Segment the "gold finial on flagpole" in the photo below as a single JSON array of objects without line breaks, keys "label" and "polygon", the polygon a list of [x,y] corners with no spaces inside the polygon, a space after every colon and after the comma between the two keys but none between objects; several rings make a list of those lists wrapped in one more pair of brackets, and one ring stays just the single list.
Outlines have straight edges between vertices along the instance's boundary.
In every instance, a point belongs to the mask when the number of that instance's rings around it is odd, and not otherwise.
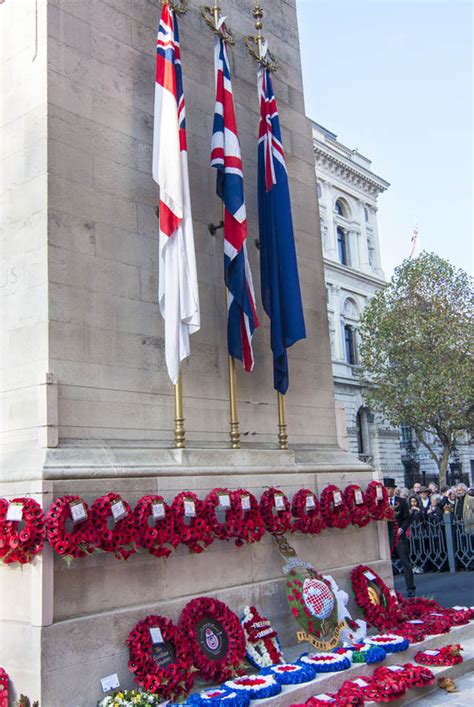
[{"label": "gold finial on flagpole", "polygon": [[188,0],[161,0],[161,5],[169,5],[171,9],[179,15],[183,15],[187,12],[188,8]]},{"label": "gold finial on flagpole", "polygon": [[212,7],[208,6],[200,6],[200,13],[206,23],[214,34],[222,39],[227,45],[235,45],[235,39],[232,32],[226,24],[221,15],[221,9],[218,3],[218,0],[214,0],[214,3]]},{"label": "gold finial on flagpole", "polygon": [[243,40],[250,54],[262,67],[274,72],[279,69],[279,63],[277,58],[265,46],[265,39],[262,32],[263,26],[263,17],[264,13],[263,8],[259,0],[255,0],[254,6],[252,10],[252,14],[255,19],[255,27],[257,32],[255,36],[244,36]]},{"label": "gold finial on flagpole", "polygon": [[286,420],[286,408],[285,397],[279,392],[277,393],[278,407],[278,415],[279,419],[278,430],[278,434],[279,448],[283,450],[288,450],[288,440]]},{"label": "gold finial on flagpole", "polygon": [[185,440],[184,413],[183,410],[183,395],[182,374],[180,369],[177,383],[175,385],[175,448],[182,449],[186,447]]}]

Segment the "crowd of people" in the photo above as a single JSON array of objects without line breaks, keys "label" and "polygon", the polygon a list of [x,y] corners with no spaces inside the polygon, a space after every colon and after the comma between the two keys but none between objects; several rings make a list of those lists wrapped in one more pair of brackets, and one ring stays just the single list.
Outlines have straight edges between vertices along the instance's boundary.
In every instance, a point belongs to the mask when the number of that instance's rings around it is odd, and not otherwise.
[{"label": "crowd of people", "polygon": [[394,495],[405,499],[408,504],[411,521],[426,521],[429,517],[433,520],[442,520],[443,513],[450,512],[454,520],[463,521],[465,531],[474,533],[474,488],[468,488],[465,483],[460,483],[453,487],[443,486],[439,489],[438,485],[432,481],[427,487],[417,482],[412,489],[396,487]]},{"label": "crowd of people", "polygon": [[408,596],[414,596],[416,592],[414,574],[422,573],[429,562],[422,562],[422,566],[412,566],[410,546],[410,537],[418,550],[414,555],[422,558],[426,532],[418,533],[412,538],[412,532],[415,523],[424,525],[428,534],[432,534],[431,523],[441,523],[444,513],[449,513],[455,523],[452,527],[454,544],[457,548],[458,539],[453,527],[462,528],[463,533],[474,534],[474,488],[469,488],[462,482],[453,487],[443,486],[439,489],[438,485],[432,481],[427,487],[418,482],[414,484],[412,489],[397,487],[394,478],[384,478],[390,504],[393,507],[395,522],[389,522],[389,536],[393,559],[398,559],[405,578]]}]

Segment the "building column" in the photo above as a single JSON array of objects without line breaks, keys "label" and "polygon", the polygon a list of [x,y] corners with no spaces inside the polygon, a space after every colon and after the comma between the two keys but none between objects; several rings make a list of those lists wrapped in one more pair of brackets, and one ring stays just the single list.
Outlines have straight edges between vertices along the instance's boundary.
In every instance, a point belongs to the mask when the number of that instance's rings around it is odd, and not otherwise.
[{"label": "building column", "polygon": [[360,202],[360,220],[361,226],[360,249],[360,268],[363,272],[372,273],[372,268],[369,260],[368,243],[368,237],[367,224],[365,218],[365,206],[363,202]]},{"label": "building column", "polygon": [[327,219],[327,257],[332,260],[339,261],[338,254],[336,232],[334,218],[333,201],[334,201],[332,185],[326,182],[325,187],[326,221]]}]

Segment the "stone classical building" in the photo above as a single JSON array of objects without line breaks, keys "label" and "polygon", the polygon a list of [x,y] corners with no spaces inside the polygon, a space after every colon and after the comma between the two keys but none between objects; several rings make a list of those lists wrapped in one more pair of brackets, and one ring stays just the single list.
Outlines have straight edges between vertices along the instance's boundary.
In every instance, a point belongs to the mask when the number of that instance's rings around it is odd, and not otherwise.
[{"label": "stone classical building", "polygon": [[337,135],[313,121],[313,141],[320,214],[332,365],[338,416],[340,445],[372,464],[384,475],[392,475],[403,484],[403,467],[400,454],[400,432],[387,424],[377,415],[372,414],[365,406],[357,374],[358,354],[358,336],[357,331],[360,314],[370,297],[386,283],[381,265],[377,221],[377,198],[389,187],[389,183],[371,171],[371,161],[354,149],[349,148],[337,140]]}]

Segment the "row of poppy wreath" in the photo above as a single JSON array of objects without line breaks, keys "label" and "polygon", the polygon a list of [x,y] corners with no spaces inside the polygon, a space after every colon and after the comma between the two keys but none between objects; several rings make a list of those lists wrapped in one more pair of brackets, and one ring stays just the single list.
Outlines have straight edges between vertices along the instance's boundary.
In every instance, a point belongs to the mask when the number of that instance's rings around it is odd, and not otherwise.
[{"label": "row of poppy wreath", "polygon": [[[312,707],[331,704],[335,707],[362,707],[367,702],[385,703],[400,699],[411,688],[421,688],[431,685],[435,682],[435,675],[427,668],[407,663],[400,665],[382,666],[375,669],[371,676],[365,674],[345,681],[336,693],[320,694],[307,700],[305,705]],[[304,707],[296,704],[292,707]]]},{"label": "row of poppy wreath", "polygon": [[[392,512],[385,489],[381,483],[372,480],[365,491],[353,483],[342,490],[331,484],[322,491],[320,501],[310,489],[299,489],[290,502],[283,492],[273,487],[266,490],[259,500],[246,489],[215,488],[202,500],[189,490],[178,494],[169,506],[161,495],[146,495],[139,500],[134,510],[119,494],[109,493],[93,501],[89,511],[87,503],[77,495],[67,495],[55,500],[45,516],[39,504],[33,498],[16,498],[10,503],[0,497],[0,560],[7,564],[29,562],[43,548],[45,537],[56,553],[70,559],[83,558],[97,549],[115,554],[118,559],[126,559],[142,547],[157,557],[168,557],[179,544],[185,544],[192,553],[201,553],[216,539],[234,541],[236,546],[259,541],[266,531],[275,535],[291,532],[318,534],[325,528],[346,528],[350,523],[361,528],[375,520],[392,519]],[[111,518],[115,523],[109,528]],[[18,527],[22,520],[24,527]]]},{"label": "row of poppy wreath", "polygon": [[[382,631],[387,631],[407,639],[412,643],[417,643],[424,640],[428,635],[448,633],[453,626],[464,625],[474,620],[474,608],[466,607],[445,608],[436,601],[422,597],[406,599],[398,593],[392,592],[379,575],[369,567],[362,564],[353,568],[351,574],[351,579],[355,600],[361,609],[368,624],[376,627]],[[374,603],[373,597],[370,591],[371,586],[378,595],[378,603]]]}]

